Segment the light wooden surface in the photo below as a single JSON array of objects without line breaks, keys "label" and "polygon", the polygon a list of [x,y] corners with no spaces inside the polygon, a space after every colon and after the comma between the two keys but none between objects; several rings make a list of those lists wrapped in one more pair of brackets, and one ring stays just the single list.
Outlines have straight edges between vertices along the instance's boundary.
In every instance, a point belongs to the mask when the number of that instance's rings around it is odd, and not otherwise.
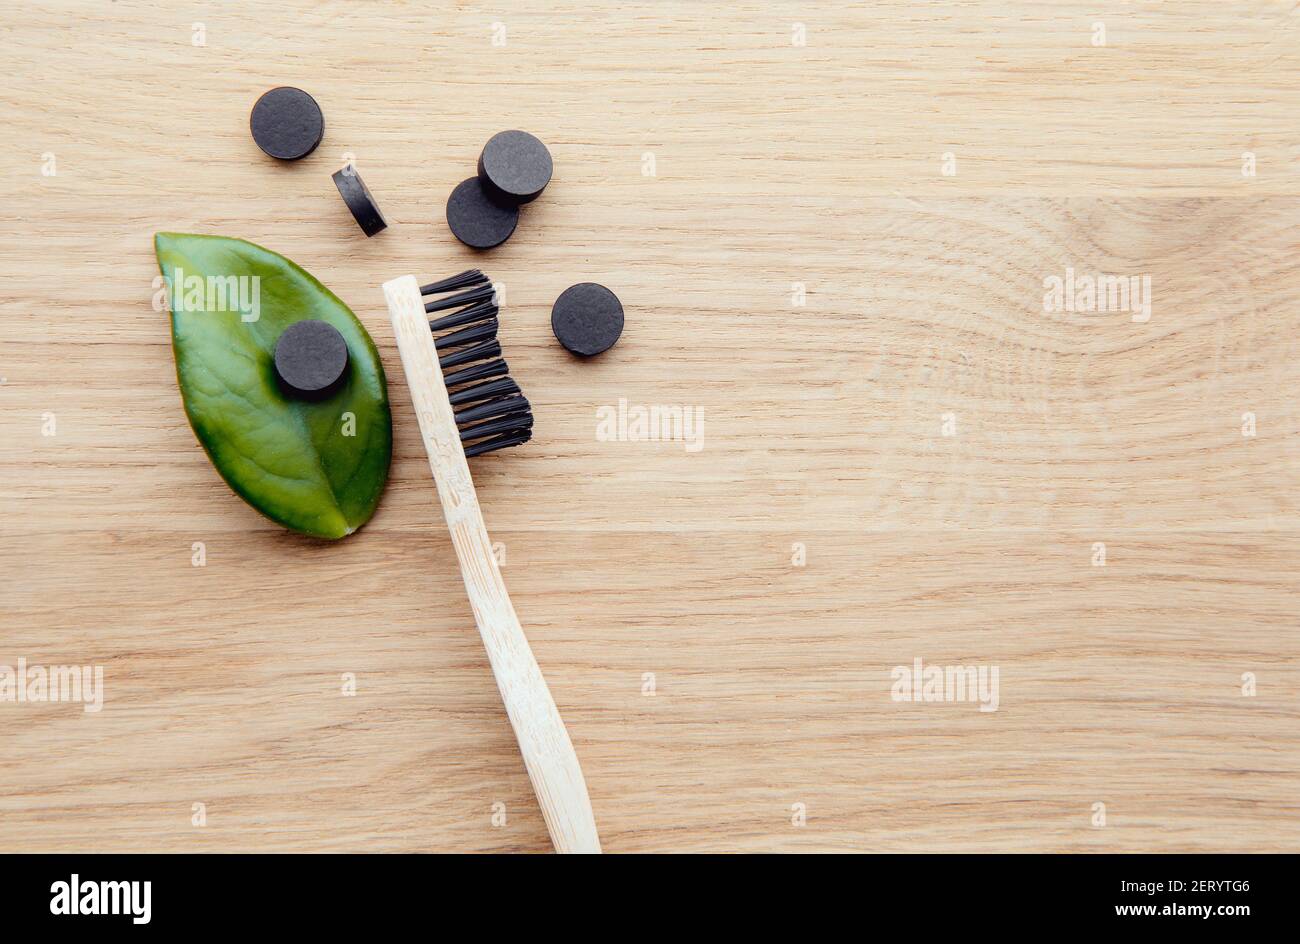
[{"label": "light wooden surface", "polygon": [[[502,344],[538,415],[533,444],[474,462],[477,486],[514,600],[582,760],[606,851],[785,850],[1300,850],[1300,545],[1300,356],[1300,31],[1295,3],[800,3],[188,4],[32,0],[0,11],[0,664],[102,664],[105,707],[0,704],[0,850],[548,850],[549,842],[477,635],[430,479],[378,286],[404,272],[432,278],[479,264],[508,290]],[[189,431],[176,390],[166,318],[150,308],[158,229],[240,235],[292,257],[354,307],[386,358],[394,406],[395,454],[389,488],[372,523],[338,545],[297,538],[262,520],[223,486]],[[446,232],[442,205],[491,133],[517,126],[551,145],[557,176],[505,247],[476,257]],[[327,116],[324,144],[304,162],[281,166],[259,154],[246,129],[249,106],[276,83],[308,88]],[[629,313],[620,345],[589,364],[570,359],[549,334],[549,305],[567,285],[591,279],[615,289]],[[1065,270],[1151,276],[1152,318],[1043,311],[1044,280]],[[1000,707],[892,701],[890,671],[915,660],[1000,667]],[[597,441],[596,409],[620,401],[702,409],[705,445]],[[349,152],[392,224],[366,241],[329,182]]]}]

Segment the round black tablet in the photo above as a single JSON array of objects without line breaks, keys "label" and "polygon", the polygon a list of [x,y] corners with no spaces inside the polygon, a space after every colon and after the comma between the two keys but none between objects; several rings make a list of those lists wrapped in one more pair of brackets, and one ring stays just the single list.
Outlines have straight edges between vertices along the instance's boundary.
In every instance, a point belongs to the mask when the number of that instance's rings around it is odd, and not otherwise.
[{"label": "round black tablet", "polygon": [[314,98],[303,90],[292,87],[277,87],[266,92],[256,102],[250,115],[250,130],[257,145],[269,156],[283,160],[295,160],[310,154],[319,144],[323,135],[323,115]]},{"label": "round black tablet", "polygon": [[387,224],[372,195],[353,166],[349,165],[334,173],[332,178],[340,194],[357,222],[368,237],[372,236],[386,228]]},{"label": "round black tablet", "polygon": [[279,336],[274,353],[274,365],[280,381],[289,393],[305,399],[319,399],[334,391],[342,380],[347,370],[349,358],[346,343],[338,330],[326,322],[319,320],[302,320],[291,325]]},{"label": "round black tablet", "polygon": [[489,249],[502,243],[511,236],[517,225],[519,214],[518,207],[501,204],[491,199],[484,190],[478,177],[473,177],[464,181],[453,190],[447,201],[447,222],[454,235],[464,244],[477,249]]},{"label": "round black tablet", "polygon": [[509,130],[494,135],[483,148],[478,163],[478,175],[488,193],[497,201],[516,205],[531,202],[539,196],[550,181],[553,171],[553,162],[547,147],[533,135],[517,130]]},{"label": "round black tablet", "polygon": [[577,284],[565,290],[554,303],[552,314],[552,326],[555,336],[566,349],[578,355],[589,356],[598,354],[612,347],[619,338],[624,326],[624,312],[620,301],[609,289],[596,283],[587,282]]}]

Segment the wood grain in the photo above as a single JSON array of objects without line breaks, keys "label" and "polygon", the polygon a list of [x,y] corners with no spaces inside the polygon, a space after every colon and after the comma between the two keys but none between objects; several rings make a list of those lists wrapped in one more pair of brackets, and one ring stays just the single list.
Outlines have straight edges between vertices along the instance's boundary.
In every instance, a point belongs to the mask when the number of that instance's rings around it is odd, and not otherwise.
[{"label": "wood grain", "polygon": [[[534,442],[475,462],[475,482],[516,606],[579,752],[606,851],[1149,851],[1300,850],[1300,635],[1296,615],[1300,522],[1300,357],[1300,15],[1292,2],[862,4],[658,3],[157,4],[38,0],[0,9],[0,442],[0,663],[104,665],[105,707],[0,703],[0,849],[542,851],[550,845],[476,632],[436,501],[378,286],[407,271],[431,279],[479,264],[507,289],[502,344],[538,418]],[[151,234],[160,229],[240,235],[294,258],[350,304],[374,336],[389,371],[395,426],[393,475],[375,519],[347,541],[327,545],[280,532],[230,494],[199,449],[181,411],[165,318],[153,310]],[[522,126],[551,145],[557,175],[506,245],[484,256],[465,250],[447,233],[441,207],[491,133]],[[321,149],[292,166],[262,157],[246,130],[250,104],[275,83],[308,88],[327,118]],[[589,364],[570,358],[549,335],[549,304],[570,283],[609,284],[629,313],[621,343]],[[1150,277],[1152,317],[1043,310],[1044,280],[1067,270]],[[1000,708],[891,700],[891,669],[913,663],[1000,667]],[[704,443],[601,441],[597,411],[620,403],[700,409]],[[328,178],[351,153],[391,227],[365,240]]]}]

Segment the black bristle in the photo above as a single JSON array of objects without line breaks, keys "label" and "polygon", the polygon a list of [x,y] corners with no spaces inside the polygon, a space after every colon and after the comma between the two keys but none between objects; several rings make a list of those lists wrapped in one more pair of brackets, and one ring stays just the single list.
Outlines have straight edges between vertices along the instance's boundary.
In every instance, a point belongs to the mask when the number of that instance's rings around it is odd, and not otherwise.
[{"label": "black bristle", "polygon": [[429,313],[459,307],[493,299],[496,291],[490,283],[471,290],[436,301],[432,301],[425,304],[425,312]]},{"label": "black bristle", "polygon": [[495,339],[499,324],[497,318],[492,318],[485,321],[478,322],[461,329],[435,339],[435,346],[439,350],[468,345],[475,345]]},{"label": "black bristle", "polygon": [[430,321],[430,330],[435,331],[442,331],[461,326],[479,320],[496,316],[499,310],[496,304],[491,302],[482,302],[434,320]]},{"label": "black bristle", "polygon": [[471,269],[447,278],[420,287],[420,291],[422,295],[441,293],[482,284],[488,281],[488,277],[478,269]]},{"label": "black bristle", "polygon": [[508,375],[508,365],[504,360],[498,359],[468,367],[451,373],[444,374],[444,383],[449,389],[459,384],[470,383],[492,377]]},{"label": "black bristle", "polygon": [[450,404],[457,406],[482,400],[517,394],[521,392],[517,383],[509,377],[503,377],[470,386],[449,395]]},{"label": "black bristle", "polygon": [[439,362],[440,367],[444,370],[476,361],[499,357],[502,352],[498,341],[492,340],[474,346],[462,349],[440,357]]},{"label": "black bristle", "polygon": [[426,312],[451,311],[429,322],[436,348],[441,352],[439,363],[467,458],[529,442],[532,434],[533,418],[530,405],[516,382],[511,379],[497,339],[499,309],[489,277],[478,270],[470,270],[421,287],[422,295],[450,292],[458,293],[426,304]]},{"label": "black bristle", "polygon": [[532,433],[531,428],[519,432],[505,435],[492,439],[482,440],[465,446],[464,450],[467,458],[469,458],[499,449],[516,446],[528,442],[531,438]]},{"label": "black bristle", "polygon": [[509,396],[466,407],[455,411],[455,420],[458,426],[465,428],[469,425],[497,416],[530,412],[530,405],[527,399],[522,396]]},{"label": "black bristle", "polygon": [[533,424],[533,418],[531,413],[518,413],[509,415],[462,429],[460,434],[461,442],[495,436],[506,433],[530,428]]}]

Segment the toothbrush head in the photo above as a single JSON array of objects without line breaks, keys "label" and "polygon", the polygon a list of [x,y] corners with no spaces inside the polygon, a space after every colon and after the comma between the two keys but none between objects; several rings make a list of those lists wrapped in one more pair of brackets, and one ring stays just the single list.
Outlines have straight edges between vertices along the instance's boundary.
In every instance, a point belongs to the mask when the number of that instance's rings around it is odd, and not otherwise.
[{"label": "toothbrush head", "polygon": [[499,309],[490,279],[477,268],[420,287],[427,314],[446,312],[430,321],[444,381],[467,458],[525,443],[531,438],[533,422],[531,407],[518,385],[510,376],[497,339]]}]

